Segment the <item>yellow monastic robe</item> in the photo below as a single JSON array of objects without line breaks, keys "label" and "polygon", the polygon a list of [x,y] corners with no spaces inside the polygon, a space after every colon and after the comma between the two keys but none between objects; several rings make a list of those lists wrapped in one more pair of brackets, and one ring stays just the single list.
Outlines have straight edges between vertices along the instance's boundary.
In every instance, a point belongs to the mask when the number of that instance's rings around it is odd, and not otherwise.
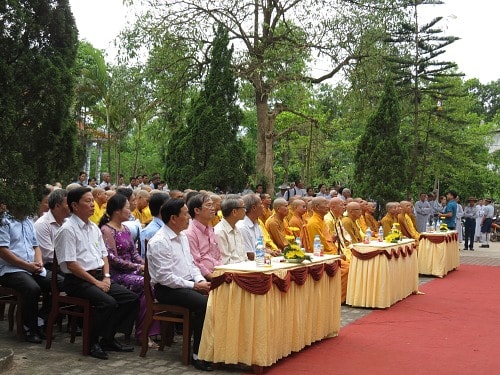
[{"label": "yellow monastic robe", "polygon": [[[306,227],[307,227],[308,244],[311,250],[312,249],[315,235],[319,235],[321,242],[323,245],[325,254],[338,254],[338,250],[333,242],[331,233],[321,216],[315,212],[309,220]],[[342,289],[341,302],[344,303],[346,299],[348,275],[349,269],[349,263],[341,258],[341,287]]]},{"label": "yellow monastic robe", "polygon": [[144,209],[140,210],[136,208],[132,213],[133,216],[140,221],[142,225],[146,225],[153,220],[153,218],[148,205]]},{"label": "yellow monastic robe", "polygon": [[410,215],[401,213],[403,214],[398,214],[398,219],[403,236],[414,239],[418,242],[420,238],[420,233],[416,230],[411,217]]},{"label": "yellow monastic robe", "polygon": [[92,216],[88,219],[98,225],[101,218],[104,215],[106,211],[106,204],[104,204],[101,206],[100,207],[96,201],[94,201],[94,212]]},{"label": "yellow monastic robe", "polygon": [[266,248],[269,249],[274,250],[272,251],[278,250],[278,246],[273,242],[269,234],[269,233],[265,227],[264,223],[259,219],[258,222],[260,227],[263,234],[264,243]]}]

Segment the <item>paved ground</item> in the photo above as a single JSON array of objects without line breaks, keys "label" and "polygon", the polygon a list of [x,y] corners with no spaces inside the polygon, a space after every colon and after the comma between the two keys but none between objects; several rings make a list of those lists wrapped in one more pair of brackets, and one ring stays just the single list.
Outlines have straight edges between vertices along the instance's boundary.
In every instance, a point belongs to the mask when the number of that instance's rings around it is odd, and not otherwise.
[{"label": "paved ground", "polygon": [[[53,374],[93,374],[114,373],[122,375],[133,374],[158,374],[167,372],[172,375],[181,374],[196,374],[201,373],[191,366],[187,367],[180,364],[180,342],[162,352],[149,350],[145,359],[139,357],[139,346],[134,353],[110,353],[110,359],[106,361],[81,356],[81,341],[79,337],[74,345],[69,343],[69,334],[58,332],[50,350],[45,350],[45,344],[39,345],[26,343],[18,340],[12,332],[8,332],[7,322],[3,320],[0,324],[0,349],[12,349],[14,353],[14,363],[12,368],[4,373],[8,375],[22,375],[48,373]],[[468,264],[492,266],[500,266],[500,242],[491,243],[489,249],[482,249],[478,248],[474,251],[461,251],[461,264]],[[354,308],[342,305],[341,324],[342,328],[355,320],[370,313],[371,309]],[[216,375],[243,373],[242,369],[233,367],[222,367],[212,373]],[[420,277],[420,283],[424,283],[434,279],[431,277]]]}]

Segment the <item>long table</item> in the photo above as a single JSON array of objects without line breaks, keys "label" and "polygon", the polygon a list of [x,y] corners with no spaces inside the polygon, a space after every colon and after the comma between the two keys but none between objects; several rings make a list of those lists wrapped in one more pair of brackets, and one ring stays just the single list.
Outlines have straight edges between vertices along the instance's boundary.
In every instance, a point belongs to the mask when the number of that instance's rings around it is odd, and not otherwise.
[{"label": "long table", "polygon": [[242,363],[254,367],[255,373],[262,373],[262,366],[268,366],[316,341],[337,336],[340,326],[341,285],[340,280],[340,266],[337,255],[326,255],[300,264],[272,262],[270,268],[257,268],[254,261],[216,267],[208,302],[200,348],[198,354],[201,359],[218,363],[235,364]]},{"label": "long table", "polygon": [[348,280],[346,303],[352,306],[376,308],[387,308],[411,294],[418,291],[418,264],[415,240],[407,239],[396,243],[390,243],[373,241],[368,244],[358,243],[353,245]]},{"label": "long table", "polygon": [[421,233],[418,252],[419,274],[432,275],[440,277],[445,276],[448,272],[459,267],[460,262],[460,258],[458,238],[458,231],[450,231],[446,232],[429,232]]}]

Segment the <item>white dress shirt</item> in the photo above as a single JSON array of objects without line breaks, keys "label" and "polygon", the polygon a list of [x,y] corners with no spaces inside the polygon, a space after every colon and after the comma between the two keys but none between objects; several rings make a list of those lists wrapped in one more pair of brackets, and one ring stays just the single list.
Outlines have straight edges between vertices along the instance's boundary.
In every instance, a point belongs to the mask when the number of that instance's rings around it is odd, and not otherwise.
[{"label": "white dress shirt", "polygon": [[247,215],[243,220],[238,221],[236,225],[242,235],[244,243],[245,248],[245,252],[255,252],[255,248],[258,237],[263,237],[262,231],[258,223],[253,223]]},{"label": "white dress shirt", "polygon": [[76,215],[71,215],[56,234],[54,242],[54,247],[62,273],[70,273],[65,262],[70,261],[75,261],[86,271],[92,270],[100,268],[104,265],[103,257],[108,255],[102,236],[102,233],[98,226],[89,220],[86,224]]},{"label": "white dress shirt", "polygon": [[234,229],[224,217],[214,228],[222,258],[223,264],[229,264],[243,262],[247,260],[247,255],[245,249],[241,232],[236,226]]},{"label": "white dress shirt", "polygon": [[42,254],[43,264],[50,263],[53,261],[54,247],[54,242],[55,236],[57,232],[61,227],[57,222],[52,213],[50,209],[40,217],[34,224],[36,235],[37,240]]},{"label": "white dress shirt", "polygon": [[152,284],[158,284],[173,288],[186,288],[193,289],[195,282],[206,281],[199,269],[195,266],[193,258],[191,254],[187,237],[183,232],[177,234],[165,224],[151,239],[147,245],[147,257],[150,276]]}]

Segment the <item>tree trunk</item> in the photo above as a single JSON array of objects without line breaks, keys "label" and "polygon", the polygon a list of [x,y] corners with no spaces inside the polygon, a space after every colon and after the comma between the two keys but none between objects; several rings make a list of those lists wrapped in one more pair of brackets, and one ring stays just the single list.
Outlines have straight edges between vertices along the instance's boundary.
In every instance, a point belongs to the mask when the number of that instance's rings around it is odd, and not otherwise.
[{"label": "tree trunk", "polygon": [[108,164],[107,169],[108,173],[112,174],[111,161],[111,136],[110,117],[109,109],[106,105],[106,122],[108,135],[107,133],[107,154]]},{"label": "tree trunk", "polygon": [[137,174],[138,165],[139,161],[139,154],[141,142],[142,121],[136,121],[138,125],[137,135],[137,139],[135,143],[135,152],[134,159],[133,172],[133,176],[136,176]]},{"label": "tree trunk", "polygon": [[97,141],[97,145],[98,153],[96,161],[96,179],[97,183],[100,183],[101,182],[100,178],[101,174],[101,170],[102,154],[102,145],[101,141]]},{"label": "tree trunk", "polygon": [[86,150],[86,154],[85,163],[83,171],[85,171],[87,174],[87,178],[90,179],[91,165],[91,158],[93,146],[93,142],[89,141],[85,143]]},{"label": "tree trunk", "polygon": [[274,126],[274,121],[275,115],[269,113],[268,95],[262,92],[264,91],[255,88],[257,116],[257,142],[256,165],[257,180],[263,179],[266,185],[266,192],[271,195],[273,195],[275,186],[273,166],[274,162],[273,146],[274,136],[273,138]]}]

